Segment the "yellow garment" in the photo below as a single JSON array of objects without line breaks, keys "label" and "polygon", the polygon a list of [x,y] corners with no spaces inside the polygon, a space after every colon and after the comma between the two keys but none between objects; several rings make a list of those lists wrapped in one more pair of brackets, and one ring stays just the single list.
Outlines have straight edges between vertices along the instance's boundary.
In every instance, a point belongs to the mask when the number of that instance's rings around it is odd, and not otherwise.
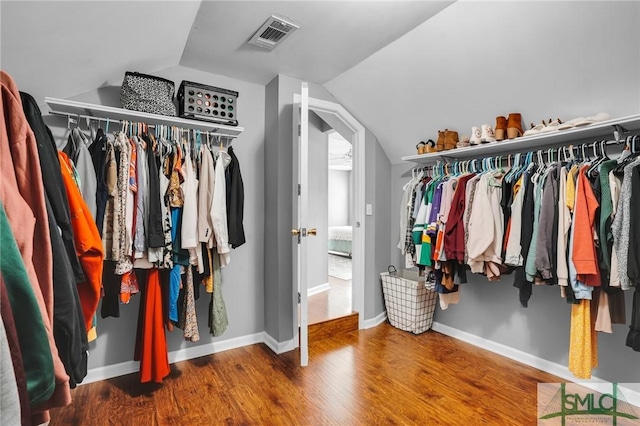
[{"label": "yellow garment", "polygon": [[94,326],[87,332],[87,336],[88,342],[91,342],[97,339],[97,330],[95,326]]},{"label": "yellow garment", "polygon": [[212,257],[211,250],[208,249],[207,252],[210,268],[211,268],[210,275],[206,276],[202,281],[205,287],[205,291],[208,293],[213,293],[213,277],[214,273],[213,268],[213,262]]},{"label": "yellow garment", "polygon": [[567,174],[566,197],[566,204],[572,214],[574,209],[576,190],[576,180],[575,175],[579,172],[579,167],[576,165],[574,165]]},{"label": "yellow garment", "polygon": [[571,318],[569,356],[569,369],[577,379],[591,379],[591,369],[598,367],[597,340],[597,335],[595,331],[591,313],[591,301],[586,299],[579,302],[581,303],[572,305]]},{"label": "yellow garment", "polygon": [[520,176],[520,177],[516,182],[513,187],[513,198],[514,198],[522,187],[523,181],[523,176]]}]

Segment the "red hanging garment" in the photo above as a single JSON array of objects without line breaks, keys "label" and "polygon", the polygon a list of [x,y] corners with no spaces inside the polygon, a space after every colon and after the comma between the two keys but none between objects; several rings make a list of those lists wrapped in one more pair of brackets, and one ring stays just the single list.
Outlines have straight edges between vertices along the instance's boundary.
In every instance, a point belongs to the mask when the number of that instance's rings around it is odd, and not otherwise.
[{"label": "red hanging garment", "polygon": [[134,360],[140,361],[140,382],[144,383],[152,381],[159,383],[169,374],[170,370],[168,359],[168,352],[164,324],[162,293],[160,281],[160,273],[158,269],[152,269],[147,272],[147,281],[142,292],[142,297],[139,314]]}]

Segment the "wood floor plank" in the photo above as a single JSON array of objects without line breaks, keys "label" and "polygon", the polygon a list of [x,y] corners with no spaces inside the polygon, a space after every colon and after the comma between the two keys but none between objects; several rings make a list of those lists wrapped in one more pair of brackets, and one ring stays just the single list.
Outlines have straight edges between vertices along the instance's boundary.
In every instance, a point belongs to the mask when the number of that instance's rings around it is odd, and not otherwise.
[{"label": "wood floor plank", "polygon": [[347,315],[315,323],[308,326],[308,342],[315,342],[324,339],[333,337],[338,334],[354,331],[358,329],[358,313],[354,312]]},{"label": "wood floor plank", "polygon": [[134,374],[81,386],[71,392],[74,400],[71,406],[52,411],[51,425],[204,425],[217,424],[240,425],[415,425],[485,424],[516,425],[536,423],[537,384],[543,382],[561,382],[559,378],[432,331],[416,335],[398,330],[385,323],[372,329],[349,332],[310,342],[310,365],[300,368],[298,350],[275,356],[263,343],[174,364],[170,376],[161,384],[138,384],[138,375]]}]

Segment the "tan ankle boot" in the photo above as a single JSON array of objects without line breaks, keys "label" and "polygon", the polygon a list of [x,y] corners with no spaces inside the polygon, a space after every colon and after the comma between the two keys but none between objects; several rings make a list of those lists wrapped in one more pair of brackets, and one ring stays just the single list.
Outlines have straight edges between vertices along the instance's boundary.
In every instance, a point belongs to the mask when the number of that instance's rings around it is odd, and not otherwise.
[{"label": "tan ankle boot", "polygon": [[494,131],[495,133],[495,138],[497,141],[501,141],[505,139],[508,125],[507,124],[508,122],[506,117],[502,116],[498,116],[497,118],[496,116],[496,123]]},{"label": "tan ankle boot", "polygon": [[514,139],[514,138],[522,136],[524,132],[522,126],[522,119],[520,113],[510,113],[508,118],[507,129],[507,135],[509,139]]},{"label": "tan ankle boot", "polygon": [[438,131],[438,136],[436,144],[436,151],[440,152],[445,150],[445,135],[446,129],[443,133],[443,131]]},{"label": "tan ankle boot", "polygon": [[444,145],[444,149],[446,150],[455,149],[459,140],[458,132],[456,131],[450,131],[447,129],[445,129]]}]

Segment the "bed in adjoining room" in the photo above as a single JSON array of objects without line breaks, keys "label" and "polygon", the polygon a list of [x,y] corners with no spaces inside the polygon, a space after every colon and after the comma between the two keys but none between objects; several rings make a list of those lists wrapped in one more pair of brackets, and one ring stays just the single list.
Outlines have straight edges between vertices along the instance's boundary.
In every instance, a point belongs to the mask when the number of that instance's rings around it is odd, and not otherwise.
[{"label": "bed in adjoining room", "polygon": [[332,226],[328,228],[328,253],[351,257],[352,253],[352,226]]}]

